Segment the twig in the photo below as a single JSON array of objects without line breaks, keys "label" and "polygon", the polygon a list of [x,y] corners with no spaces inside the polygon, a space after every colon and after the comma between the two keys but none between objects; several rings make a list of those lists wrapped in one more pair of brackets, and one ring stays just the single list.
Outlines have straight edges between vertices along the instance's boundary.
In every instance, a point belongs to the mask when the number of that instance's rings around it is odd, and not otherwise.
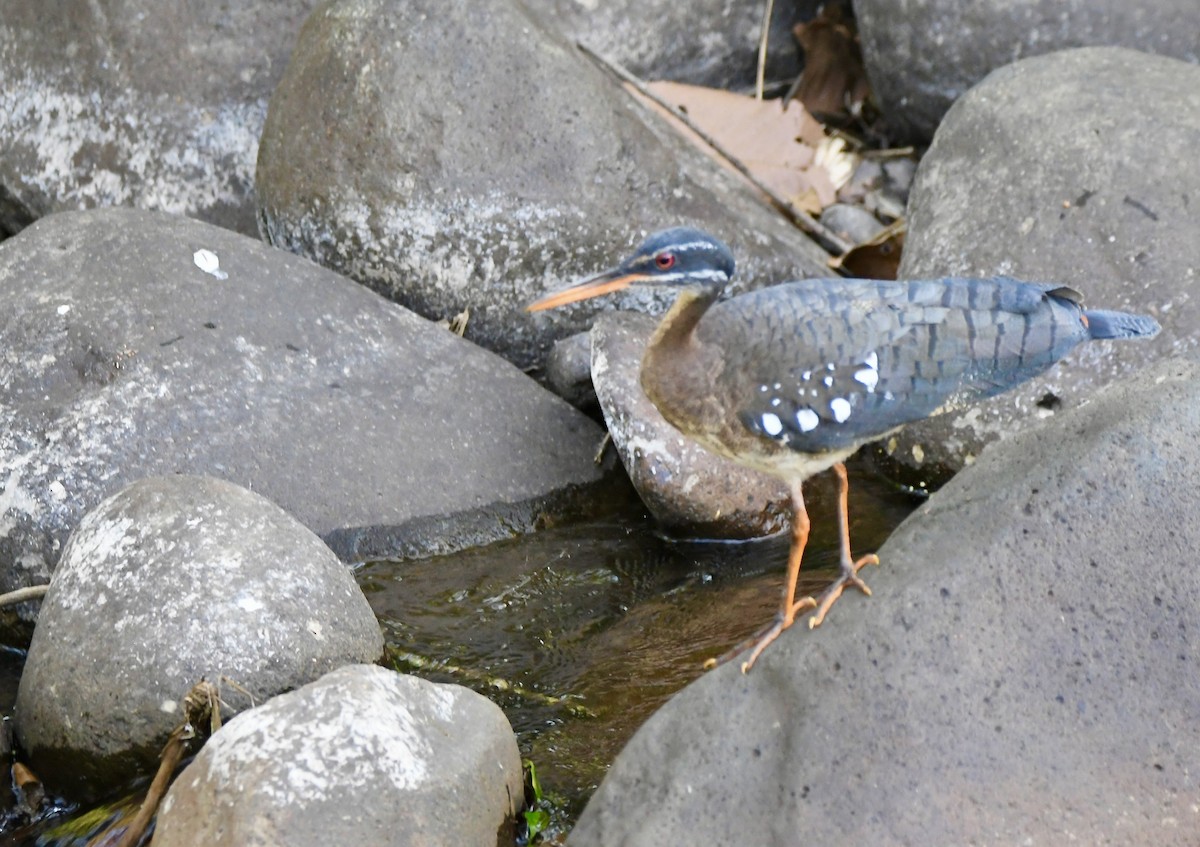
[{"label": "twig", "polygon": [[133,847],[137,845],[155,814],[173,775],[189,746],[190,742],[198,736],[198,728],[209,724],[214,732],[220,725],[219,692],[215,684],[208,682],[202,678],[188,693],[183,700],[184,719],[171,733],[161,755],[160,766],[135,817],[118,842],[117,847]]},{"label": "twig", "polygon": [[0,595],[0,607],[4,607],[31,600],[43,598],[49,588],[48,584],[25,587]]},{"label": "twig", "polygon": [[598,448],[594,456],[594,464],[598,466],[602,464],[605,455],[608,448],[612,442],[611,432],[606,430]]},{"label": "twig", "polygon": [[764,99],[765,68],[771,19],[773,12],[773,0],[766,0],[761,28],[758,56],[756,79],[755,98],[760,101]]},{"label": "twig", "polygon": [[751,172],[749,168],[710,135],[695,125],[686,114],[652,91],[639,79],[623,67],[613,63],[593,51],[582,43],[577,43],[578,48],[599,65],[622,81],[634,87],[638,92],[658,105],[680,121],[771,200],[774,205],[782,212],[800,229],[812,237],[831,255],[840,255],[850,249],[851,245],[804,211],[766,185]]}]

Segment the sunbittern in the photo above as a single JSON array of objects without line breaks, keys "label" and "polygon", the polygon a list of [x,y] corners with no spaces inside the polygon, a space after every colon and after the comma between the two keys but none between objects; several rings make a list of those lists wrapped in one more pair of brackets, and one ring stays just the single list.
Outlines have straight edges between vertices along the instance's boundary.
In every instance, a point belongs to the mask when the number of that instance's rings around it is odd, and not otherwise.
[{"label": "sunbittern", "polygon": [[[721,241],[695,228],[673,228],[652,235],[623,263],[530,304],[533,312],[612,292],[633,284],[672,286],[681,290],[647,345],[640,372],[642,389],[669,423],[714,453],[781,478],[789,485],[794,512],[792,542],[783,597],[775,622],[749,642],[753,647],[742,671],[804,610],[815,609],[809,627],[817,627],[848,584],[870,593],[857,571],[877,557],[852,558],[848,532],[846,459],[863,444],[881,438],[904,425],[1005,391],[1044,371],[1084,340],[1153,337],[1160,327],[1151,317],[1083,308],[1081,294],[1066,286],[1024,282],[1005,277],[886,281],[837,278],[800,280],[768,287],[716,302],[735,269],[732,254]],[[839,477],[840,576],[818,599],[794,597],[809,525],[801,487],[805,479],[832,466]]]}]

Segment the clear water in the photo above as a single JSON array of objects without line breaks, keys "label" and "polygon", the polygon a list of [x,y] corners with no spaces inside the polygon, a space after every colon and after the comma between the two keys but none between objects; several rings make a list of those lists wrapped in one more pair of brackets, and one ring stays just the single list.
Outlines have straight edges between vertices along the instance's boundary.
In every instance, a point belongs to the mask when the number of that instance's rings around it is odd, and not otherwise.
[{"label": "clear water", "polygon": [[[665,539],[643,513],[632,508],[602,522],[564,527],[459,554],[412,562],[375,562],[364,567],[357,575],[384,629],[394,667],[437,681],[454,681],[480,691],[502,707],[516,730],[522,754],[536,764],[543,788],[554,796],[559,831],[567,830],[621,748],[643,722],[673,694],[703,673],[704,660],[721,655],[765,624],[775,612],[781,592],[788,549],[787,535],[744,544]],[[857,468],[851,468],[851,531],[856,555],[873,551],[919,501]],[[832,579],[837,560],[835,482],[830,474],[805,485],[813,527],[800,592],[817,593]]]}]

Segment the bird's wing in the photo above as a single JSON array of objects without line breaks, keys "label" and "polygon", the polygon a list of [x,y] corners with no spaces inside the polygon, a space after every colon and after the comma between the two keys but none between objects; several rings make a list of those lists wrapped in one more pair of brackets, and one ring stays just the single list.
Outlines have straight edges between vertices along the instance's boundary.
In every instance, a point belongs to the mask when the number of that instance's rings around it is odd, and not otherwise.
[{"label": "bird's wing", "polygon": [[805,453],[849,448],[904,424],[1002,391],[1045,369],[1081,339],[1070,332],[1070,310],[1079,311],[1075,299],[1047,286],[1002,279],[945,279],[932,281],[807,280],[752,292],[713,309],[721,325],[741,327],[724,335],[738,338],[727,360],[723,382],[736,388],[728,399],[746,429]]}]

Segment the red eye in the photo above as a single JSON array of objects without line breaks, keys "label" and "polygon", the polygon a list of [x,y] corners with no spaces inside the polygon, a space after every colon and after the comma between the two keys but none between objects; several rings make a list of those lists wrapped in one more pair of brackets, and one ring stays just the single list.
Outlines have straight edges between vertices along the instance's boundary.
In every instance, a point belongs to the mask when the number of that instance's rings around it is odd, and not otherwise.
[{"label": "red eye", "polygon": [[675,266],[676,258],[675,254],[668,252],[659,253],[655,258],[655,264],[658,269],[663,270],[667,270]]}]

